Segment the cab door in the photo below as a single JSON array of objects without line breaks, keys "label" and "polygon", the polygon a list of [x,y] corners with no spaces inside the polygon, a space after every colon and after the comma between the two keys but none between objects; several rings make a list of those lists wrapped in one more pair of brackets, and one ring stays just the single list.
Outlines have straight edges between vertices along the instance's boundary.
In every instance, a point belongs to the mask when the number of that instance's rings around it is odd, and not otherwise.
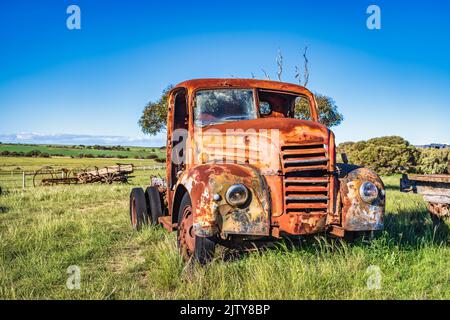
[{"label": "cab door", "polygon": [[167,128],[167,139],[166,162],[167,166],[166,170],[168,190],[169,194],[168,200],[169,210],[172,206],[173,189],[177,182],[179,173],[186,169],[186,160],[187,150],[186,146],[188,135],[188,125],[189,121],[188,116],[187,92],[185,88],[179,88],[179,89],[172,91],[169,98],[169,104]]}]

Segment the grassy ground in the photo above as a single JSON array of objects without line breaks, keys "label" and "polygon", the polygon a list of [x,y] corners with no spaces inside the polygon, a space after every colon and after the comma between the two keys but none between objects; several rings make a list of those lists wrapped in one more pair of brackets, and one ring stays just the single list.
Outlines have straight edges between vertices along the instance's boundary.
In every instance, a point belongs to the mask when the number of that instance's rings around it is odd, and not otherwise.
[{"label": "grassy ground", "polygon": [[[0,298],[97,299],[212,299],[389,299],[450,299],[450,241],[448,225],[434,227],[426,211],[426,207],[420,196],[400,193],[398,189],[398,177],[386,177],[387,193],[386,231],[370,244],[363,241],[347,243],[319,236],[298,243],[292,248],[281,244],[279,248],[247,254],[235,259],[224,260],[222,251],[210,266],[203,268],[185,266],[178,256],[175,241],[175,234],[170,234],[159,227],[149,227],[140,232],[133,232],[129,226],[128,207],[128,195],[132,185],[86,185],[31,188],[26,190],[10,189],[0,197]],[[81,274],[81,286],[79,290],[70,290],[66,288],[67,268],[72,265],[80,266]],[[139,171],[133,181],[133,185],[146,185],[150,172]],[[375,279],[371,270],[380,269],[380,289],[369,289],[367,283]]]},{"label": "grassy ground", "polygon": [[0,152],[4,151],[15,152],[22,152],[26,153],[35,150],[52,155],[69,156],[77,156],[81,154],[91,154],[95,157],[102,155],[118,157],[116,156],[127,156],[128,158],[141,157],[146,157],[150,154],[155,154],[161,158],[165,158],[165,150],[161,150],[160,148],[134,147],[122,147],[126,150],[100,150],[87,146],[74,146],[52,145],[38,145],[16,144],[0,144]]}]

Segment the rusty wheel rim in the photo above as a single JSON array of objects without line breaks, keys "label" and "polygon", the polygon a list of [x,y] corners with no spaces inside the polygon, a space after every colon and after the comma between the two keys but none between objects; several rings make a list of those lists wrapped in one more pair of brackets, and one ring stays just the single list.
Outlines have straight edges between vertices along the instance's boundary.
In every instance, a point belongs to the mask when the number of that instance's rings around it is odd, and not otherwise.
[{"label": "rusty wheel rim", "polygon": [[136,210],[135,197],[133,197],[131,201],[131,219],[132,225],[134,228],[137,224],[137,214]]},{"label": "rusty wheel rim", "polygon": [[54,179],[54,171],[52,167],[46,166],[36,171],[33,177],[33,185],[34,187],[41,186],[48,186],[53,185],[52,179]]},{"label": "rusty wheel rim", "polygon": [[183,212],[183,216],[180,228],[180,234],[179,238],[180,244],[180,252],[184,259],[187,260],[191,258],[193,254],[195,246],[195,235],[193,231],[193,218],[192,209],[190,205],[189,205],[184,208]]},{"label": "rusty wheel rim", "polygon": [[107,182],[108,184],[112,184],[114,182],[115,174],[113,173],[109,173],[107,177]]}]

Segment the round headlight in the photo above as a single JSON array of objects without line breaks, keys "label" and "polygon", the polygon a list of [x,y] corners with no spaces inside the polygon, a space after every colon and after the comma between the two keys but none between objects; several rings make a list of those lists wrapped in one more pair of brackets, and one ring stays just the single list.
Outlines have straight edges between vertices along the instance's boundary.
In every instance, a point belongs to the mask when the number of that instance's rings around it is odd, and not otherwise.
[{"label": "round headlight", "polygon": [[230,186],[227,191],[225,196],[226,200],[230,205],[235,206],[240,206],[244,205],[247,201],[249,196],[249,192],[246,186],[242,184],[237,184]]},{"label": "round headlight", "polygon": [[361,196],[362,200],[368,203],[372,203],[374,200],[378,198],[378,188],[371,182],[366,181],[362,184],[359,191]]}]

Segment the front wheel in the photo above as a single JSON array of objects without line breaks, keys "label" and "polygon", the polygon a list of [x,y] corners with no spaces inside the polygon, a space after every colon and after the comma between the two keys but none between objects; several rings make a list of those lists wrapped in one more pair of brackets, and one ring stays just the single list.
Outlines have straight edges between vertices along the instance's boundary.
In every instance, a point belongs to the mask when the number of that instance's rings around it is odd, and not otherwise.
[{"label": "front wheel", "polygon": [[188,261],[192,259],[203,265],[211,261],[214,255],[215,247],[215,242],[212,238],[196,236],[193,229],[193,215],[191,201],[189,196],[186,192],[182,199],[178,215],[178,221],[177,242],[180,253],[184,260]]}]

